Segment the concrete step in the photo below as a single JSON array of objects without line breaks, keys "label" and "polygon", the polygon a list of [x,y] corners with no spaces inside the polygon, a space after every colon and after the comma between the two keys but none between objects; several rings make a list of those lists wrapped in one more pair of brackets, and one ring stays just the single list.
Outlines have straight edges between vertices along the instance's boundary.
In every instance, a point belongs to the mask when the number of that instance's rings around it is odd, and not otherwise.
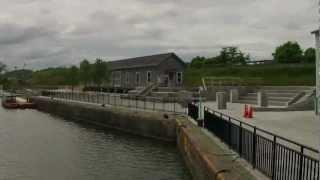
[{"label": "concrete step", "polygon": [[[268,96],[268,100],[271,101],[277,101],[284,102],[288,102],[294,97],[272,97]],[[253,100],[257,101],[257,97],[255,96],[243,96],[238,99],[243,100]]]},{"label": "concrete step", "polygon": [[242,96],[238,98],[241,100],[253,100],[257,101],[257,96]]},{"label": "concrete step", "polygon": [[264,86],[262,87],[261,88],[261,89],[268,90],[290,90],[305,91],[312,90],[316,88],[312,86]]},{"label": "concrete step", "polygon": [[269,102],[268,100],[268,105],[271,106],[287,106],[288,102],[275,101],[271,100]]},{"label": "concrete step", "polygon": [[297,94],[302,91],[294,90],[264,90],[265,93],[270,94],[268,93],[277,94],[283,93],[286,94],[290,93],[289,94],[291,93],[292,95],[293,93]]},{"label": "concrete step", "polygon": [[271,97],[269,96],[267,97],[268,101],[275,101],[284,102],[288,102],[294,97]]},{"label": "concrete step", "polygon": [[[268,101],[268,105],[271,106],[287,106],[287,102],[273,101]],[[243,104],[248,104],[257,105],[257,101],[251,100],[245,100],[241,99],[235,102]]]},{"label": "concrete step", "polygon": [[267,93],[265,94],[269,97],[291,97],[291,98],[295,97],[298,93]]},{"label": "concrete step", "polygon": [[[276,93],[272,92],[271,93],[269,92],[265,92],[268,97],[293,97],[297,95],[299,93],[293,92],[295,93],[289,92],[291,93],[285,92]],[[244,96],[251,96],[249,97],[257,96],[257,93],[249,93]]]},{"label": "concrete step", "polygon": [[257,101],[253,100],[245,100],[241,99],[236,101],[238,103],[244,104],[248,104],[257,105]]},{"label": "concrete step", "polygon": [[257,93],[247,93],[247,94],[242,97],[257,97]]},{"label": "concrete step", "polygon": [[[285,97],[289,98],[294,97],[299,93],[267,93],[265,94],[269,97]],[[243,96],[240,97],[257,97],[257,94],[259,93],[249,93]]]}]

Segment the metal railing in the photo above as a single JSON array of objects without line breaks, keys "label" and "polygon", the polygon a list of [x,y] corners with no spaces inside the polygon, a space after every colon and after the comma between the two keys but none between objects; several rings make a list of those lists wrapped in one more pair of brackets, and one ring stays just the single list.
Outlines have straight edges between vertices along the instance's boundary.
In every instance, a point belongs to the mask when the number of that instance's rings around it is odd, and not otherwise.
[{"label": "metal railing", "polygon": [[263,78],[257,77],[248,78],[242,79],[244,78],[230,77],[203,77],[202,80],[203,87],[206,89],[208,89],[225,86],[257,86],[263,84]]},{"label": "metal railing", "polygon": [[[254,167],[272,179],[277,180],[319,180],[319,162],[316,158],[319,156],[319,152],[315,149],[277,135],[249,124],[205,107],[203,127],[212,133],[248,162]],[[188,115],[197,120],[198,115],[198,106],[192,103],[188,105]]]},{"label": "metal railing", "polygon": [[155,111],[170,112],[182,114],[187,114],[187,108],[182,105],[184,104],[188,105],[181,99],[175,97],[161,98],[152,97],[138,96],[130,96],[121,94],[99,93],[87,93],[81,92],[49,91],[43,91],[41,96],[44,96],[62,100],[68,100],[92,103],[104,105],[108,105],[120,107],[132,108]]}]

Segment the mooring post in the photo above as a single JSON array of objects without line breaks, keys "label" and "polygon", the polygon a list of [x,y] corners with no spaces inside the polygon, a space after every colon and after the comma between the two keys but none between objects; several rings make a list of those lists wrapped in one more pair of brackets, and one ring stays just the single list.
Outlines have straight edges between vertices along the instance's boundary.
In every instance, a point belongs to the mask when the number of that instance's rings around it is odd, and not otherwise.
[{"label": "mooring post", "polygon": [[203,127],[204,123],[203,122],[203,118],[202,113],[203,115],[202,103],[202,99],[201,95],[202,87],[199,87],[199,92],[198,90],[199,95],[198,102],[198,116],[197,123],[198,121],[198,126]]},{"label": "mooring post", "polygon": [[227,102],[226,93],[224,92],[217,92],[216,97],[218,109],[223,109],[221,110],[227,109]]}]

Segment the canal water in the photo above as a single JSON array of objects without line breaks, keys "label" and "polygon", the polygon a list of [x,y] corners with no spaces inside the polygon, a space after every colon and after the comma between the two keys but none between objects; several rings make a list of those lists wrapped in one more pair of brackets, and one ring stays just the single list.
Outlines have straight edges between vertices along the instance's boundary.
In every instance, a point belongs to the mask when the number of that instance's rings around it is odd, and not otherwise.
[{"label": "canal water", "polygon": [[175,146],[171,144],[155,140],[104,129],[99,129],[85,125],[79,124],[33,110],[6,110],[0,107],[0,179],[11,180],[85,180],[144,180],[169,180],[190,179],[190,176]]}]

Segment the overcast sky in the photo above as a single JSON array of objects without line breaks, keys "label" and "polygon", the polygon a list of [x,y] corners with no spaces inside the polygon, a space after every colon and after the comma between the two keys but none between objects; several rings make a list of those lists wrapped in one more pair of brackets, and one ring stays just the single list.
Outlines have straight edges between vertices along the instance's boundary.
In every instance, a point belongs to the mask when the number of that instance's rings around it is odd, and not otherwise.
[{"label": "overcast sky", "polygon": [[317,0],[91,0],[87,1],[73,0],[0,0],[0,60],[11,66],[17,66],[22,67],[24,63],[30,68],[43,68],[51,66],[58,66],[76,64],[83,58],[93,59],[99,57],[110,60],[168,52],[174,52],[188,62],[195,55],[212,56],[216,55],[221,47],[234,45],[239,46],[242,51],[249,52],[255,59],[262,59],[271,58],[271,54],[276,46],[288,40],[294,40],[299,42],[303,48],[313,46],[314,42],[310,32],[318,27]]}]

